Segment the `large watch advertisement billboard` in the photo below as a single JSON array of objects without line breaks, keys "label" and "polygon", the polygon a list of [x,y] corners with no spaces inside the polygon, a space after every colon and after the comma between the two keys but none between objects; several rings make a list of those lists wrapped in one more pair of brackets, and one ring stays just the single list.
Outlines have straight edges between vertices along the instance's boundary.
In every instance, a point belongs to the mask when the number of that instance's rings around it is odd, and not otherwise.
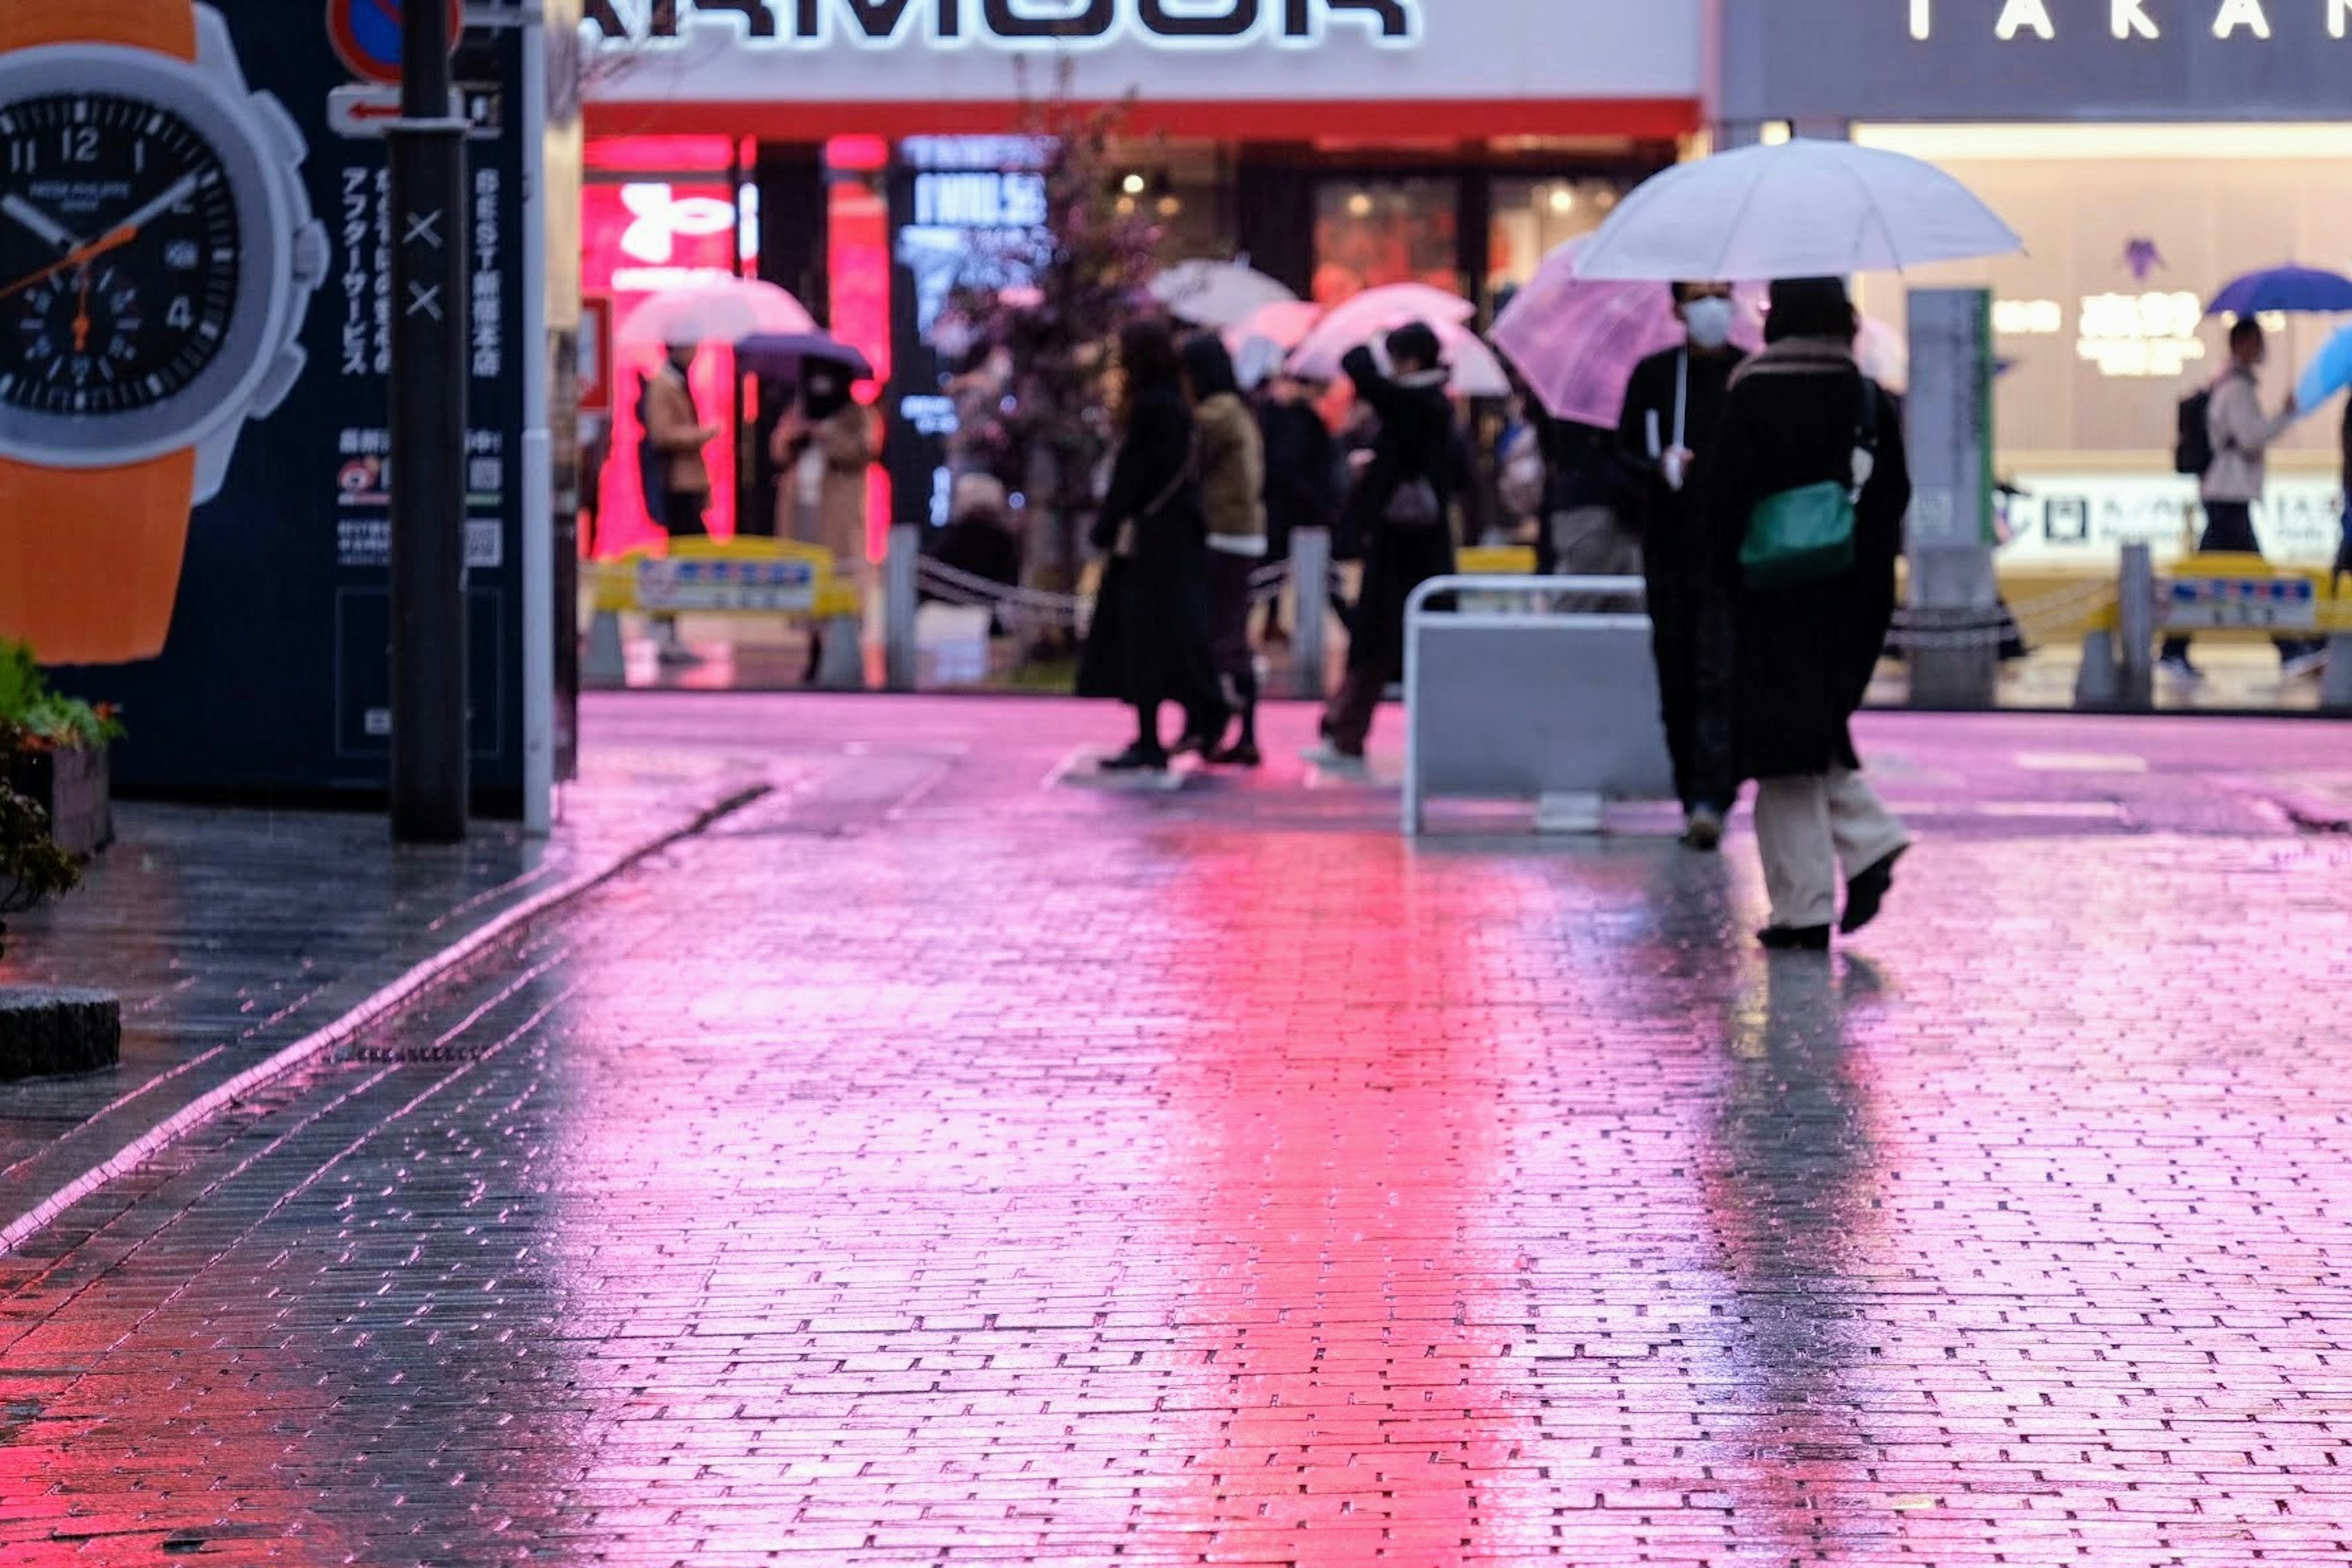
[{"label": "large watch advertisement billboard", "polygon": [[[352,0],[289,0],[268,6],[154,0],[0,19],[0,636],[27,639],[68,688],[121,705],[129,731],[113,764],[123,788],[186,795],[295,798],[381,793],[389,769],[389,366],[392,296],[389,183],[381,131],[393,94],[357,83],[336,48],[336,26]],[[457,62],[470,118],[469,210],[447,235],[465,255],[469,337],[467,539],[476,795],[486,811],[519,810],[523,791],[524,222],[523,29],[491,26],[469,33]]]}]

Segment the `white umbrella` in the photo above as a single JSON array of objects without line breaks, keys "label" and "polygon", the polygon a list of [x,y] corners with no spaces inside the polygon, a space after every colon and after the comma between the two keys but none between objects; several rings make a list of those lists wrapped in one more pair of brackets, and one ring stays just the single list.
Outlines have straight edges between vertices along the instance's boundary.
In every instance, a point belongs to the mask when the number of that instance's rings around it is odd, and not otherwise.
[{"label": "white umbrella", "polygon": [[790,292],[761,280],[716,276],[656,294],[633,311],[616,334],[616,342],[625,347],[664,347],[679,343],[734,343],[754,335],[814,333],[819,329],[812,315]]},{"label": "white umbrella", "polygon": [[1840,142],[1801,140],[1722,153],[1665,171],[1626,197],[1578,258],[1579,274],[1591,279],[1638,280],[1721,279],[1747,281],[1846,275],[2018,253],[2025,247],[2017,235],[1966,186],[1936,166],[1907,155]]},{"label": "white umbrella", "polygon": [[1333,317],[1310,333],[1289,361],[1292,374],[1309,380],[1325,381],[1339,377],[1342,359],[1355,347],[1377,345],[1387,333],[1415,321],[1429,326],[1438,338],[1442,357],[1449,371],[1449,390],[1457,395],[1486,398],[1509,396],[1513,387],[1496,353],[1464,322],[1416,315],[1401,307],[1398,313],[1362,331],[1360,322],[1345,323],[1345,330],[1333,331]]},{"label": "white umbrella", "polygon": [[1179,320],[1192,325],[1219,329],[1235,326],[1265,306],[1297,300],[1294,291],[1277,280],[1255,270],[1243,262],[1189,260],[1162,271],[1150,284],[1150,293]]}]

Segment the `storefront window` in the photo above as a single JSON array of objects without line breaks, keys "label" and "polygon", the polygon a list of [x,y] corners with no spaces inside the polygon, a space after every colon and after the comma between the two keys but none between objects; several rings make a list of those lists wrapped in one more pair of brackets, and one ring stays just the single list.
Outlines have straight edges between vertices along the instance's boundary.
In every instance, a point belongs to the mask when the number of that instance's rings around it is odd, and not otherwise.
[{"label": "storefront window", "polygon": [[1122,214],[1144,213],[1160,226],[1162,237],[1158,254],[1163,263],[1228,257],[1234,251],[1231,179],[1223,149],[1210,142],[1158,141],[1118,144],[1111,150],[1111,162],[1120,172],[1117,204]]},{"label": "storefront window", "polygon": [[1371,288],[1415,280],[1458,292],[1463,287],[1458,241],[1458,182],[1453,178],[1412,177],[1397,179],[1338,179],[1322,182],[1318,190],[1314,299],[1324,304],[1336,303]]},{"label": "storefront window", "polygon": [[1487,287],[1490,298],[1531,281],[1543,258],[1559,246],[1596,230],[1621,198],[1622,187],[1614,181],[1594,178],[1529,179],[1507,178],[1495,183]]},{"label": "storefront window", "polygon": [[[2204,317],[2204,304],[2233,276],[2293,261],[2339,268],[2352,259],[2352,134],[2338,126],[1982,126],[1860,129],[1856,139],[1930,158],[1986,199],[2026,240],[2025,255],[1863,281],[1864,310],[1900,331],[1909,287],[1982,285],[1994,292],[1997,448],[2003,473],[2027,485],[2042,528],[2027,528],[2026,548],[2109,548],[2126,537],[2177,546],[2191,486],[2170,472],[2179,403],[2227,365],[2227,323]],[[2332,411],[2301,424],[2273,448],[2272,504],[2263,517],[2264,542],[2275,556],[2325,563],[2336,547],[2340,421]],[[2276,319],[2263,399],[2275,407],[2336,323],[2324,317]]]},{"label": "storefront window", "polygon": [[[730,159],[740,150],[723,138],[650,137],[592,142],[583,210],[583,289],[587,297],[609,299],[616,327],[625,331],[632,312],[657,293],[707,275],[757,274],[757,187],[730,184]],[[601,559],[659,546],[667,537],[647,515],[638,460],[643,435],[636,408],[646,378],[658,371],[662,353],[656,348],[621,346],[615,350],[613,426],[602,474],[586,479],[596,486],[593,529],[583,533],[583,549]],[[731,537],[735,531],[735,389],[731,354],[714,349],[705,351],[696,363],[692,392],[704,420],[722,431],[705,454],[715,479],[708,522],[714,536]]]}]

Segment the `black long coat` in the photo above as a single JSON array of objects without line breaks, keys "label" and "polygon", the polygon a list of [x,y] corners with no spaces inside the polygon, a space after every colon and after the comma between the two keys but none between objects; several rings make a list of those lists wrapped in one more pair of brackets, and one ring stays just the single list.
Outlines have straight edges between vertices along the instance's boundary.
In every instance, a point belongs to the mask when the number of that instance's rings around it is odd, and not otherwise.
[{"label": "black long coat", "polygon": [[1349,669],[1399,675],[1403,665],[1405,606],[1414,589],[1430,578],[1451,574],[1456,566],[1451,526],[1405,530],[1386,523],[1384,515],[1398,489],[1416,479],[1429,479],[1445,506],[1462,486],[1453,408],[1441,374],[1409,384],[1384,376],[1370,349],[1358,348],[1343,360],[1343,368],[1381,422],[1371,460],[1349,495],[1347,510],[1364,548],[1364,574],[1349,657]]},{"label": "black long coat", "polygon": [[1136,523],[1134,554],[1112,557],[1105,570],[1078,676],[1078,694],[1152,708],[1173,700],[1196,714],[1212,714],[1223,706],[1209,648],[1206,530],[1197,484],[1191,477],[1195,426],[1180,387],[1171,384],[1138,394],[1093,535],[1097,549],[1111,550],[1125,522]]},{"label": "black long coat", "polygon": [[[1849,730],[1885,646],[1895,604],[1895,571],[1912,489],[1897,404],[1847,360],[1792,346],[1793,359],[1760,358],[1736,378],[1712,453],[1701,460],[1716,573],[1734,608],[1733,729],[1737,766],[1743,780],[1814,774],[1861,766]],[[1857,563],[1836,577],[1790,588],[1751,590],[1742,579],[1738,558],[1751,511],[1767,496],[1828,480],[1848,483],[1865,395],[1876,408],[1875,468],[1857,504]]]}]

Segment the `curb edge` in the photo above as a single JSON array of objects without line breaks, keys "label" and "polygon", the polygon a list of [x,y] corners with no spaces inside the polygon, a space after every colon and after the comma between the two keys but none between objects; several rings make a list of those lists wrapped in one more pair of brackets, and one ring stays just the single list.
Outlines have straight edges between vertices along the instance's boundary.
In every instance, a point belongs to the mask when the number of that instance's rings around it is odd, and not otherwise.
[{"label": "curb edge", "polygon": [[523,900],[411,969],[330,1023],[210,1089],[57,1190],[0,1229],[0,1257],[11,1256],[74,1204],[129,1172],[266,1083],[304,1065],[404,1009],[445,977],[505,940],[514,931],[620,877],[651,857],[709,830],[714,825],[773,793],[773,784],[762,783],[736,790],[706,807],[678,827],[623,852],[609,862]]}]

